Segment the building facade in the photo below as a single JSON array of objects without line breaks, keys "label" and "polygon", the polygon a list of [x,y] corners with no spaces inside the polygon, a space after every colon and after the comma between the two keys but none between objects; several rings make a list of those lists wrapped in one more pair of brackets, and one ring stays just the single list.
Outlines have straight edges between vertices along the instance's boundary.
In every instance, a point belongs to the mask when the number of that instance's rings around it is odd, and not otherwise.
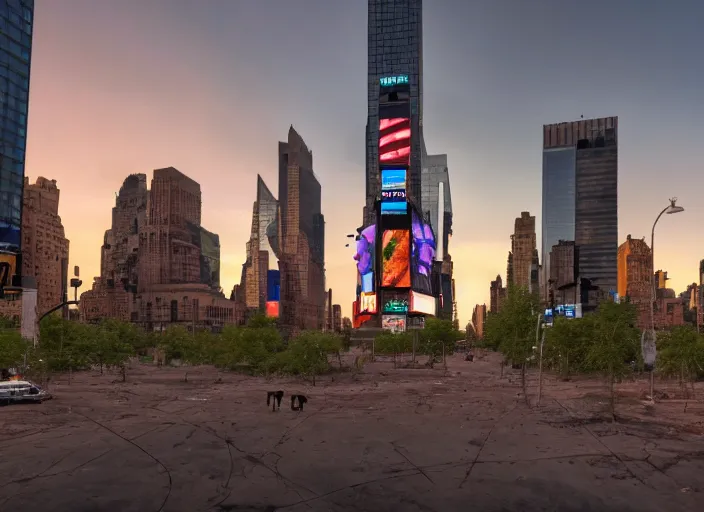
[{"label": "building facade", "polygon": [[580,283],[580,299],[585,310],[589,310],[617,289],[618,209],[618,117],[608,117],[548,125],[543,126],[543,283],[545,295],[550,271],[549,250],[560,240],[574,240],[579,250],[578,273]]},{"label": "building facade", "polygon": [[22,250],[23,238],[21,234],[23,206],[23,187],[24,183],[28,106],[33,28],[34,0],[0,0],[0,117],[3,127],[0,148],[0,293],[8,296],[14,293],[8,288],[22,286]]},{"label": "building facade", "polygon": [[483,339],[487,312],[487,307],[485,303],[481,305],[477,304],[474,308],[472,316],[472,324],[474,328],[475,333],[478,339]]},{"label": "building facade", "polygon": [[650,306],[652,299],[652,258],[651,251],[644,239],[635,239],[628,235],[626,241],[619,246],[617,255],[618,265],[618,293],[620,298],[627,298],[633,304],[644,304]]},{"label": "building facade", "polygon": [[549,256],[551,263],[548,284],[549,290],[548,301],[552,306],[570,304],[575,304],[579,302],[578,290],[577,273],[578,252],[575,245],[574,241],[568,241],[560,240],[557,244],[553,246]]},{"label": "building facade", "polygon": [[368,0],[368,67],[367,72],[368,100],[368,109],[366,131],[366,201],[364,212],[363,227],[373,224],[375,217],[375,202],[381,195],[381,179],[379,165],[379,87],[388,79],[408,83],[410,87],[410,115],[409,168],[407,188],[408,195],[420,205],[421,174],[423,137],[422,132],[423,67],[422,52],[422,0]]},{"label": "building facade", "polygon": [[[55,181],[40,177],[32,185],[26,177],[24,181],[24,193],[22,219],[22,276],[35,278],[37,289],[37,298],[36,309],[38,317],[66,300],[69,250],[69,244],[58,212],[60,193]],[[17,300],[0,301],[0,314],[13,317],[21,317],[22,301]]]},{"label": "building facade", "polygon": [[219,329],[226,324],[238,324],[244,321],[243,311],[236,301],[227,300],[221,291],[219,272],[220,248],[218,236],[201,227],[201,194],[199,184],[174,168],[155,169],[150,191],[147,187],[145,174],[134,174],[126,178],[117,196],[113,211],[111,228],[106,231],[101,252],[101,275],[95,278],[92,289],[82,294],[80,303],[81,317],[84,321],[94,322],[104,318],[115,318],[136,323],[148,330],[161,330],[173,324],[181,324],[190,329]]}]

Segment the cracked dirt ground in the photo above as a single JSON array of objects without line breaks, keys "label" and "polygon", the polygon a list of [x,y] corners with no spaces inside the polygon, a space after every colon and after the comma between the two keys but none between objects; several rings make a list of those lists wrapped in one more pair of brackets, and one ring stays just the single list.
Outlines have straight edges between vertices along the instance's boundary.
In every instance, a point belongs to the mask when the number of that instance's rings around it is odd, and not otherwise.
[{"label": "cracked dirt ground", "polygon": [[[449,361],[449,370],[392,370],[388,364],[370,364],[362,374],[327,377],[314,388],[294,380],[268,381],[205,369],[189,373],[189,383],[183,383],[184,370],[137,366],[130,371],[127,384],[114,383],[115,375],[78,374],[69,386],[64,377],[52,383],[56,399],[41,405],[13,406],[0,409],[0,511],[287,511],[539,511],[704,511],[704,439],[701,435],[704,408],[699,401],[669,400],[647,411],[635,396],[646,382],[623,384],[618,409],[622,420],[614,424],[594,417],[603,404],[604,386],[596,380],[562,383],[547,379],[541,408],[528,409],[520,397],[516,376],[499,380],[499,366],[492,356],[470,364],[457,355]],[[289,410],[287,396],[300,390],[311,398],[302,414]],[[265,405],[266,390],[285,390],[281,411],[273,412]]]}]

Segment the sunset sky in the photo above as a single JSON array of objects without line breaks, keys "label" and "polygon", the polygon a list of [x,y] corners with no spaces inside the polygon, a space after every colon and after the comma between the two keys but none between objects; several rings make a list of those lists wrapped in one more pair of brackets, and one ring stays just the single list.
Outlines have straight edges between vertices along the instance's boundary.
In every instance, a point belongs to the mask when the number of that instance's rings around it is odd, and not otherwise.
[{"label": "sunset sky", "polygon": [[[26,174],[33,183],[38,175],[57,180],[61,193],[60,212],[70,244],[71,267],[79,264],[85,291],[99,272],[100,248],[119,186],[129,173],[150,173],[155,168],[174,166],[201,184],[204,227],[221,235],[222,285],[227,295],[239,280],[259,173],[273,191],[277,190],[277,145],[292,123],[313,151],[315,172],[321,180],[326,228],[326,269],[334,300],[350,316],[356,278],[352,250],[345,236],[360,225],[364,200],[364,145],[366,116],[367,4],[366,0],[36,0]],[[505,271],[514,218],[526,209],[541,219],[542,124],[596,117],[619,115],[619,238],[648,236],[656,215],[673,195],[687,211],[661,219],[656,234],[656,268],[666,269],[677,292],[696,280],[699,260],[704,258],[702,144],[704,137],[704,30],[704,1],[594,0],[587,3],[558,0],[424,0],[424,132],[429,153],[448,153],[454,213],[453,236],[450,247],[454,262],[460,323],[466,324],[476,303],[489,302],[489,281]]]}]

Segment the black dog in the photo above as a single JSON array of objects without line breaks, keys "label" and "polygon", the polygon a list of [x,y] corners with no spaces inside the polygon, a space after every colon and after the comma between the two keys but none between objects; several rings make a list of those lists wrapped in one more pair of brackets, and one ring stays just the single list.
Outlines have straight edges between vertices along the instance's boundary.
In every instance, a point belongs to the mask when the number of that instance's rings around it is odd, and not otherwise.
[{"label": "black dog", "polygon": [[[278,390],[280,391],[271,391],[267,392],[267,407],[272,403],[272,411],[276,411],[277,404],[279,409],[280,409],[282,399],[284,395],[284,391]],[[274,399],[272,402],[272,396]]]},{"label": "black dog", "polygon": [[[291,395],[291,410],[298,411],[302,411],[305,403],[307,403],[308,399],[303,395]],[[298,401],[298,407],[294,406],[296,401]]]}]

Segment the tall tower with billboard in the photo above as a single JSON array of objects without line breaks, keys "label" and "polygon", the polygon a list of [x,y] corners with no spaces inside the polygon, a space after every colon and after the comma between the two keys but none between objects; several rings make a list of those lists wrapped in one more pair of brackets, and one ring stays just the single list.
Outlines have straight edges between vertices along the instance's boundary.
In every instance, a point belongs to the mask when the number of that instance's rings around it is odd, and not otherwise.
[{"label": "tall tower with billboard", "polygon": [[0,16],[3,22],[3,27],[0,31],[0,56],[3,62],[2,89],[0,96],[0,116],[5,128],[2,147],[0,147],[0,296],[17,293],[22,285],[21,240],[21,233],[28,105],[33,26],[34,0],[0,0]]},{"label": "tall tower with billboard", "polygon": [[378,103],[378,123],[376,153],[378,157],[376,164],[380,174],[380,194],[371,205],[369,225],[361,231],[357,241],[358,297],[355,308],[355,320],[358,327],[365,322],[393,331],[405,331],[408,326],[421,326],[425,315],[437,315],[437,296],[440,288],[434,263],[436,252],[435,235],[429,220],[422,212],[418,203],[410,196],[412,168],[412,147],[413,134],[411,86],[407,75],[381,78],[377,87]]},{"label": "tall tower with billboard", "polygon": [[[387,159],[403,154],[407,162],[407,193],[420,207],[421,195],[421,163],[423,142],[422,121],[422,90],[422,0],[368,0],[368,116],[366,130],[366,199],[363,218],[363,227],[373,224],[375,216],[374,209],[381,192],[381,162],[392,163]],[[380,103],[385,95],[379,91],[398,92],[394,87],[405,86],[403,92],[408,109],[403,126],[396,126],[397,130],[389,131],[392,125],[380,125],[383,115]],[[387,138],[384,147],[386,159],[380,157],[380,129],[386,134],[409,135],[402,144],[400,140]]]}]

